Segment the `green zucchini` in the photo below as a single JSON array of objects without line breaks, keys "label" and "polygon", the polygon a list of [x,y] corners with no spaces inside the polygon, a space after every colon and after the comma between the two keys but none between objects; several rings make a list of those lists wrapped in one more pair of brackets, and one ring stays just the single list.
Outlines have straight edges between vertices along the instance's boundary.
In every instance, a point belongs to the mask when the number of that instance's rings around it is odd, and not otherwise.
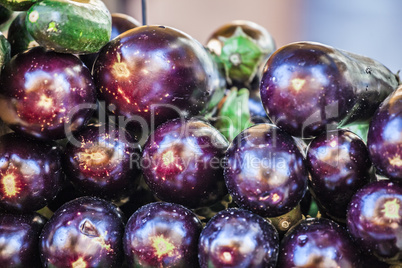
[{"label": "green zucchini", "polygon": [[29,34],[42,46],[55,51],[64,53],[85,54],[94,53],[98,51],[110,40],[111,32],[111,15],[104,3],[100,0],[44,0],[32,6],[28,11],[25,22]]}]

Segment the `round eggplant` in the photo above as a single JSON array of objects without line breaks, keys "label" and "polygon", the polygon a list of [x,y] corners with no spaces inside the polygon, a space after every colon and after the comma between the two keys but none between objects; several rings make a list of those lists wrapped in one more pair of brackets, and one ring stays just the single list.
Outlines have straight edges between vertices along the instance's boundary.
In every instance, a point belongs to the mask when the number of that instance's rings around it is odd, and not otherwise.
[{"label": "round eggplant", "polygon": [[43,267],[122,267],[123,259],[122,237],[124,230],[124,220],[121,213],[116,206],[102,199],[91,197],[80,197],[61,206],[53,215],[45,225],[40,236],[39,245]]},{"label": "round eggplant", "polygon": [[202,231],[199,240],[199,262],[201,268],[230,267],[244,267],[255,268],[260,267],[275,268],[279,252],[279,236],[277,231],[271,223],[263,218],[246,210],[233,208],[221,211],[210,220]]},{"label": "round eggplant", "polygon": [[48,204],[57,194],[61,189],[64,176],[61,165],[61,151],[60,147],[52,143],[45,142],[19,135],[15,133],[10,133],[0,137],[0,207],[7,211],[18,212],[22,213],[39,210]]},{"label": "round eggplant", "polygon": [[333,130],[322,134],[313,139],[308,148],[307,153],[307,166],[311,175],[309,181],[309,188],[315,199],[319,203],[321,210],[325,210],[325,214],[329,216],[335,220],[345,222],[347,207],[353,195],[363,186],[375,178],[368,150],[365,144],[357,135],[350,131],[346,130]]},{"label": "round eggplant", "polygon": [[158,127],[155,131],[148,139],[144,147],[142,157],[142,164],[145,181],[151,190],[163,201],[179,203],[188,207],[193,208],[211,205],[217,201],[227,193],[223,177],[222,159],[229,144],[222,134],[209,124],[197,119],[184,120],[176,119],[167,122]]},{"label": "round eggplant", "polygon": [[41,139],[61,139],[78,130],[86,124],[96,109],[96,89],[89,69],[74,55],[47,51],[42,47],[35,47],[25,52],[16,55],[6,65],[1,74],[0,89],[0,118],[15,131],[34,136]]},{"label": "round eggplant", "polygon": [[271,124],[257,124],[241,132],[233,141],[230,145],[226,153],[226,165],[224,170],[225,182],[227,187],[235,202],[241,207],[252,211],[264,217],[274,217],[282,215],[290,211],[297,206],[302,199],[307,189],[308,173],[304,163],[304,158],[291,136],[277,127]]},{"label": "round eggplant", "polygon": [[114,115],[118,116],[120,121],[130,127],[130,125],[140,126],[144,133],[170,119],[185,116],[189,117],[197,115],[206,107],[209,100],[215,89],[218,76],[216,66],[211,57],[200,43],[188,35],[173,28],[161,26],[141,26],[125,32],[109,42],[100,52],[93,69],[94,76],[101,99],[105,101]]},{"label": "round eggplant", "polygon": [[47,220],[42,216],[33,212],[32,214],[0,214],[0,265],[4,268],[24,268],[28,267],[35,268],[42,268],[39,253],[39,236],[43,227]]},{"label": "round eggplant", "polygon": [[402,182],[402,84],[398,89],[389,96],[381,105],[374,116],[369,126],[367,142],[372,161],[378,172],[388,178],[397,182]]},{"label": "round eggplant", "polygon": [[124,250],[129,267],[147,267],[151,268],[168,267],[172,267],[185,268],[198,266],[197,252],[198,239],[202,229],[201,223],[195,214],[190,210],[180,205],[171,203],[159,202],[155,202],[146,205],[137,210],[130,218],[125,229],[123,240]]},{"label": "round eggplant", "polygon": [[334,268],[338,267],[347,268],[363,268],[360,264],[360,254],[345,229],[331,220],[323,218],[308,218],[289,230],[281,241],[280,252],[278,262],[278,267],[283,268],[306,267],[317,267]]},{"label": "round eggplant", "polygon": [[[72,181],[77,191],[84,195],[96,196],[110,200],[118,200],[122,198],[127,197],[133,192],[138,184],[141,173],[139,164],[140,152],[140,147],[130,135],[123,129],[117,129],[114,125],[100,124],[93,124],[86,126],[73,140],[71,136],[64,152],[64,168],[68,179]],[[136,159],[139,163],[134,163]]]},{"label": "round eggplant", "polygon": [[402,187],[395,183],[385,180],[370,183],[359,190],[353,197],[348,207],[347,220],[347,225],[349,232],[359,246],[364,250],[374,255],[382,261],[392,264],[402,265]]}]

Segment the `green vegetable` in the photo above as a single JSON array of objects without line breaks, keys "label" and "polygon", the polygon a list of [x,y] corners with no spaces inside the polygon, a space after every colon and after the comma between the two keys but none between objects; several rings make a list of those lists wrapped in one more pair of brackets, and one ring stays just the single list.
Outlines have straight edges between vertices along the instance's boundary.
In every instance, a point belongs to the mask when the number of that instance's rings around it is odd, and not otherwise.
[{"label": "green vegetable", "polygon": [[101,0],[44,0],[34,5],[28,10],[25,22],[29,33],[40,45],[58,52],[81,54],[86,54],[98,52],[110,39],[111,33],[111,14],[107,8]]},{"label": "green vegetable", "polygon": [[253,125],[250,119],[250,114],[248,105],[249,93],[248,89],[244,88],[238,91],[237,88],[233,88],[229,93],[226,98],[222,107],[219,112],[217,121],[215,125],[220,132],[230,141],[231,141],[243,130]]},{"label": "green vegetable", "polygon": [[1,71],[3,68],[5,63],[9,61],[10,59],[11,52],[11,48],[10,44],[4,35],[0,32],[0,61]]},{"label": "green vegetable", "polygon": [[264,54],[262,50],[257,44],[255,40],[254,40],[244,33],[241,27],[237,27],[235,33],[231,37],[227,38],[221,37],[219,38],[223,43],[221,54],[219,57],[219,59],[224,66],[226,76],[227,80],[231,82],[231,78],[241,82],[250,82],[255,75],[262,57]]}]

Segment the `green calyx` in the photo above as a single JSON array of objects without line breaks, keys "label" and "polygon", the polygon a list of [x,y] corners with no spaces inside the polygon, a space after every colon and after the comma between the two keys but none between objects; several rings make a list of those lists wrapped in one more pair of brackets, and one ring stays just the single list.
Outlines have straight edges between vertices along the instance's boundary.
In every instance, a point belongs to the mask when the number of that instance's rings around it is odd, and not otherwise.
[{"label": "green calyx", "polygon": [[217,129],[231,142],[240,132],[249,127],[253,125],[250,119],[250,113],[248,105],[249,93],[248,89],[244,88],[239,90],[237,88],[233,88],[228,94],[219,112],[218,117],[216,124]]},{"label": "green calyx", "polygon": [[253,79],[258,69],[259,64],[264,53],[254,40],[244,33],[241,27],[237,27],[233,35],[228,38],[220,37],[219,39],[223,44],[221,54],[219,58],[224,67],[227,80],[231,82],[234,80],[243,83],[248,83]]}]

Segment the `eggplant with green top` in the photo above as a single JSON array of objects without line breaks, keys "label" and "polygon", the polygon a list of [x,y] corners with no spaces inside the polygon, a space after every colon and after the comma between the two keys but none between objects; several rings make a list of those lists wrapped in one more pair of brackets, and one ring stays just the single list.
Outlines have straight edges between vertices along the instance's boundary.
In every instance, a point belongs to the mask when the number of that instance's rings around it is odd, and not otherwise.
[{"label": "eggplant with green top", "polygon": [[237,86],[238,87],[249,86],[258,71],[260,64],[265,63],[265,59],[277,48],[274,40],[270,33],[262,26],[252,21],[240,20],[235,20],[223,25],[214,31],[208,39],[206,46],[216,57],[215,58],[222,66],[224,70],[228,84]]},{"label": "eggplant with green top", "polygon": [[398,77],[381,63],[368,57],[358,55],[315,42],[297,42],[283,46],[272,54],[265,65],[260,85],[260,91],[263,104],[268,115],[272,121],[281,128],[296,137],[310,138],[317,136],[327,129],[345,126],[354,123],[361,123],[369,121],[382,101],[398,87]]},{"label": "eggplant with green top", "polygon": [[109,10],[101,0],[44,0],[32,6],[28,11],[25,22],[29,34],[42,46],[48,49],[63,53],[85,54],[97,52],[110,40],[111,32],[111,15]]},{"label": "eggplant with green top", "polygon": [[34,4],[40,1],[41,0],[0,0],[0,5],[1,5],[10,10],[15,11],[26,11]]}]

